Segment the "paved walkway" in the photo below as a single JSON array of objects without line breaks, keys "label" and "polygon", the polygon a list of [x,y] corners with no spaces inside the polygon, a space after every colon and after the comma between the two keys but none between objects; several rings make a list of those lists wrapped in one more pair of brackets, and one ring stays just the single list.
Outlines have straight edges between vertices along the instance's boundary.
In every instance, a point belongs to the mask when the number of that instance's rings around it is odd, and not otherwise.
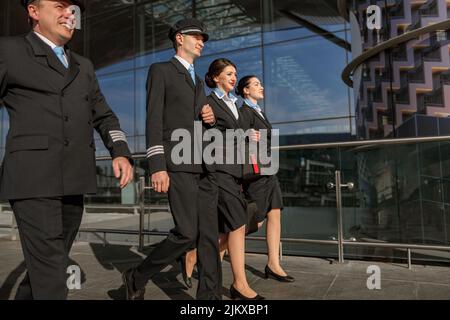
[{"label": "paved walkway", "polygon": [[[249,283],[260,294],[270,299],[280,300],[307,299],[323,300],[350,299],[450,299],[450,266],[430,266],[414,265],[410,271],[405,264],[398,264],[368,261],[350,261],[341,265],[327,259],[304,257],[284,257],[282,264],[287,272],[296,278],[296,282],[287,284],[264,278],[263,270],[266,263],[266,256],[258,254],[247,254],[246,266]],[[121,272],[127,268],[138,263],[142,259],[143,255],[130,246],[93,244],[95,243],[78,242],[74,245],[71,256],[73,264],[78,264],[82,271],[82,284],[80,290],[70,290],[69,299],[93,300],[114,299],[124,299],[124,291],[121,282]],[[19,241],[0,240],[0,299],[13,299],[18,285],[24,273],[23,258]],[[145,298],[155,300],[193,300],[197,283],[194,279],[194,288],[188,289],[184,286],[178,265],[174,264],[167,267],[148,284]],[[367,285],[368,276],[367,268],[372,265],[378,265],[381,273],[380,289],[368,290]],[[224,299],[229,299],[228,289],[232,280],[229,261],[223,261],[223,289]]]}]

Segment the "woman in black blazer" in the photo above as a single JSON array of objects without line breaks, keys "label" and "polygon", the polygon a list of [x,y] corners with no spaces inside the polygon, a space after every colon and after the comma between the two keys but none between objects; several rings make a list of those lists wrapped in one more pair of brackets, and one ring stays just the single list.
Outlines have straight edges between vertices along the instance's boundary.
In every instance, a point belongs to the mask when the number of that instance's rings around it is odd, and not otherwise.
[{"label": "woman in black blazer", "polygon": [[[221,131],[223,138],[223,163],[214,164],[214,176],[218,186],[218,198],[219,228],[222,233],[219,240],[222,250],[228,243],[228,248],[234,280],[230,288],[230,294],[232,299],[265,299],[250,288],[246,278],[245,267],[245,235],[247,220],[246,202],[241,186],[242,182],[243,168],[242,162],[238,161],[240,146],[243,137],[234,140],[227,147],[226,136],[227,130],[245,129],[247,123],[235,103],[237,99],[231,93],[237,83],[236,67],[232,62],[226,59],[218,59],[212,62],[205,77],[206,84],[214,90],[207,98],[209,104],[213,110],[216,120],[215,128]],[[235,154],[232,163],[226,157],[231,154]]]},{"label": "woman in black blazer", "polygon": [[[279,281],[286,282],[293,282],[294,278],[286,274],[286,273],[280,265],[279,257],[279,253],[281,229],[281,211],[283,207],[282,195],[278,180],[275,175],[265,175],[252,182],[244,183],[244,192],[247,199],[256,202],[258,209],[257,217],[258,227],[261,227],[267,218],[266,236],[268,251],[268,262],[265,268],[265,274],[266,278],[271,277]],[[271,132],[272,126],[267,117],[258,105],[258,100],[264,99],[264,89],[257,77],[253,75],[249,75],[242,78],[239,82],[235,92],[245,100],[240,110],[244,116],[248,119],[248,126],[258,131],[262,129],[267,129],[267,150],[270,150],[271,144]],[[263,141],[263,134],[260,143]]]}]

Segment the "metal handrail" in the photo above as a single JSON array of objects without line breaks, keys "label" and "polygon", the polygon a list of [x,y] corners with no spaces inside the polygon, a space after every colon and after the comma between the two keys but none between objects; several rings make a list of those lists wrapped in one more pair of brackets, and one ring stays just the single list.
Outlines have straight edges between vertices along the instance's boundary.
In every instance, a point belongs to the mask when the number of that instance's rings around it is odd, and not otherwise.
[{"label": "metal handrail", "polygon": [[379,247],[403,249],[418,249],[431,250],[450,251],[450,246],[434,245],[411,244],[401,243],[394,243],[372,242],[350,241],[344,241],[343,244],[345,245],[356,246],[375,247]]},{"label": "metal handrail", "polygon": [[169,232],[163,231],[153,231],[142,229],[144,230],[136,230],[118,229],[96,228],[81,228],[80,227],[79,232],[94,233],[102,233],[106,234],[107,233],[116,234],[137,235],[148,235],[165,236],[169,235]]},{"label": "metal handrail", "polygon": [[[367,146],[386,145],[409,144],[414,143],[435,142],[450,141],[450,136],[434,136],[432,137],[421,137],[407,138],[385,139],[364,140],[339,142],[321,143],[311,144],[291,145],[272,147],[272,149],[284,150],[305,149],[320,149],[338,147],[344,147]],[[143,153],[137,153],[132,155],[132,159],[145,159],[147,154]],[[103,156],[99,157],[95,157],[97,161],[102,161],[111,160],[111,156]]]},{"label": "metal handrail", "polygon": [[337,142],[327,143],[312,144],[302,145],[297,145],[281,146],[277,148],[280,150],[308,149],[320,149],[338,147],[345,147],[368,146],[388,145],[409,144],[416,143],[433,142],[437,142],[450,141],[450,136],[439,136],[435,137],[421,137],[409,138],[387,139],[370,140],[360,141]]}]

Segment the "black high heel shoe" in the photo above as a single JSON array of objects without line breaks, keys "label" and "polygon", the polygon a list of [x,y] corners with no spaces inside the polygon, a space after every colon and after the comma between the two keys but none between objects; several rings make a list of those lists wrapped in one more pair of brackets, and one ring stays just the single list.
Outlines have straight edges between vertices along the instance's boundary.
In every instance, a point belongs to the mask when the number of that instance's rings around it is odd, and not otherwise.
[{"label": "black high heel shoe", "polygon": [[294,282],[295,280],[294,278],[288,275],[284,276],[277,274],[274,272],[266,265],[265,270],[265,277],[267,280],[270,276],[271,277],[281,282]]},{"label": "black high heel shoe", "polygon": [[188,277],[186,271],[186,264],[185,262],[186,256],[184,255],[177,259],[180,264],[180,267],[182,275],[183,280],[185,284],[188,288],[192,288],[192,277]]},{"label": "black high heel shoe", "polygon": [[242,295],[238,290],[234,288],[233,283],[230,287],[230,295],[233,300],[239,299],[242,300],[265,300],[265,297],[262,296],[258,294],[254,297],[252,298]]}]

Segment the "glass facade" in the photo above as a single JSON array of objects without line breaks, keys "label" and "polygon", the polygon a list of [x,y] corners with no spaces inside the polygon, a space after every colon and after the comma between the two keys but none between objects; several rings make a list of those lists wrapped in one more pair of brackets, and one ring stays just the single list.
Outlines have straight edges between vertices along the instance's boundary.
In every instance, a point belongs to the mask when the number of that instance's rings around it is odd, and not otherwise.
[{"label": "glass facade", "polygon": [[[88,0],[82,22],[82,30],[76,33],[70,45],[77,52],[92,60],[104,95],[121,122],[133,154],[145,154],[146,79],[149,66],[153,63],[170,59],[175,54],[166,34],[173,23],[184,17],[195,17],[204,22],[210,35],[201,58],[196,61],[196,72],[203,77],[211,61],[219,57],[226,57],[237,65],[238,77],[255,73],[263,82],[266,96],[262,106],[274,127],[280,130],[280,144],[285,147],[302,144],[408,137],[450,135],[450,83],[449,30],[438,30],[399,44],[367,59],[353,73],[353,88],[346,85],[341,77],[342,72],[354,58],[384,42],[432,23],[449,19],[450,6],[446,0],[410,1],[262,0],[235,1],[231,0]],[[450,199],[449,144],[435,142],[394,147],[377,146],[364,150],[347,148],[286,149],[281,152],[279,178],[284,198],[283,237],[329,240],[336,237],[337,228],[335,192],[326,188],[327,183],[334,180],[334,170],[341,170],[345,179],[356,183],[356,190],[343,192],[345,237],[393,242],[450,244]],[[86,197],[88,205],[132,206],[137,204],[136,185],[121,191],[113,176],[109,160],[98,161],[98,195]],[[25,34],[29,29],[25,12],[17,0],[5,0],[0,3],[0,36]],[[285,244],[284,251],[293,254],[336,255],[336,247],[295,244]],[[369,30],[367,24],[367,7],[374,4],[380,6],[382,17],[380,30]],[[4,153],[4,143],[8,128],[7,112],[3,107],[0,111],[0,158]],[[384,255],[375,249],[349,248],[346,253],[359,257]],[[146,160],[138,159],[136,167],[136,179],[147,172]],[[165,197],[150,193],[146,200],[153,204],[167,204]],[[99,157],[110,155],[96,136],[96,152]],[[151,229],[168,230],[170,226],[151,225]],[[255,250],[265,247],[259,242],[251,244]],[[384,254],[395,258],[398,252]]]}]

